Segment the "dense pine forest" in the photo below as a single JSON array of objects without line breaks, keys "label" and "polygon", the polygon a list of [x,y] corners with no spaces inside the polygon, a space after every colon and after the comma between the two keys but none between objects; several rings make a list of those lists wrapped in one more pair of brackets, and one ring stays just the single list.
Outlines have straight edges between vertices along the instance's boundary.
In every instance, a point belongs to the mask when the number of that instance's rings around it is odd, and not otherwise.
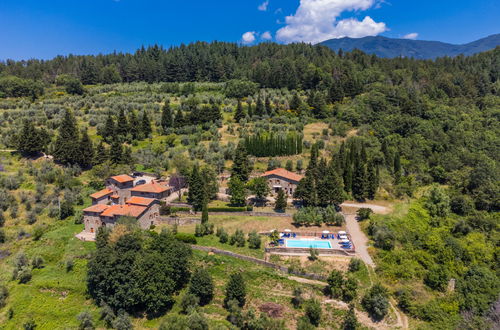
[{"label": "dense pine forest", "polygon": [[[323,46],[265,43],[251,47],[219,42],[197,43],[167,49],[157,46],[139,49],[133,54],[116,53],[92,56],[60,56],[50,60],[0,61],[0,228],[0,251],[19,252],[26,240],[52,239],[56,232],[71,237],[58,219],[76,219],[70,230],[76,230],[88,194],[103,187],[103,180],[110,175],[140,171],[185,178],[190,190],[184,201],[206,215],[219,190],[218,176],[230,175],[231,207],[245,207],[248,194],[264,198],[270,191],[256,176],[265,171],[280,167],[303,174],[294,196],[280,196],[279,210],[290,208],[285,197],[294,198],[302,208],[294,216],[295,224],[343,224],[335,210],[344,200],[365,201],[382,200],[394,204],[394,214],[365,216],[359,223],[371,240],[377,282],[366,293],[359,278],[359,295],[350,299],[352,306],[370,312],[370,294],[389,299],[412,320],[414,328],[486,329],[498,322],[499,280],[500,139],[500,48],[473,56],[419,60],[407,58],[384,59],[359,52],[335,52]],[[160,289],[164,297],[156,297],[154,289],[139,294],[140,282],[127,283],[135,298],[126,299],[115,282],[106,287],[99,279],[113,273],[114,257],[100,257],[83,244],[76,260],[81,277],[84,260],[89,259],[88,287],[78,289],[90,293],[95,302],[121,322],[130,322],[123,312],[146,311],[157,317],[176,305],[176,295],[186,286],[189,275]],[[126,235],[120,239],[114,232],[102,239],[97,251],[124,251],[130,262],[120,274],[145,274],[158,257],[171,269],[176,264],[160,244],[171,245],[191,257],[176,241],[172,232],[137,234],[124,224]],[[263,317],[252,326],[252,313],[242,310],[244,303],[224,301],[215,314],[229,312],[228,320],[212,322],[250,329],[282,329],[284,325]],[[28,273],[27,262],[22,263],[16,255],[4,260],[17,276],[0,275],[0,294],[4,281],[16,297],[22,271]],[[191,262],[196,265],[210,264],[218,281],[227,278],[222,261],[195,253]],[[45,259],[64,268],[75,249],[63,247],[68,250],[58,257],[51,255]],[[188,311],[188,294],[178,321],[197,323],[201,316]],[[214,236],[214,228],[205,224],[196,228],[200,241]],[[258,274],[266,278],[275,276],[255,270],[250,281],[256,291]],[[235,232],[233,245],[246,244],[242,233]],[[297,326],[307,330],[314,322],[297,319]],[[262,247],[252,231],[248,245]],[[40,156],[53,157],[55,162],[39,162]],[[151,288],[165,279],[151,278]],[[34,281],[42,270],[33,268]],[[226,234],[219,229],[217,243]],[[180,267],[188,274],[187,260]],[[64,283],[69,270],[58,279]],[[6,310],[0,321],[9,319]],[[233,274],[231,281],[242,281]],[[16,319],[16,309],[10,317]]]}]

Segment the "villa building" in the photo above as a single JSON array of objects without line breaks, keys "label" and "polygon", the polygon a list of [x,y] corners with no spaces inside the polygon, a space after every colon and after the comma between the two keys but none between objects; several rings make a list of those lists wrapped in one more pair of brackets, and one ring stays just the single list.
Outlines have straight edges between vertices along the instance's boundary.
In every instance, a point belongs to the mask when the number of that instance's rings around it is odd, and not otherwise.
[{"label": "villa building", "polygon": [[144,229],[148,229],[152,225],[156,225],[159,220],[159,215],[160,201],[165,201],[167,197],[171,195],[175,189],[168,185],[167,181],[150,178],[148,180],[144,176],[134,177],[125,174],[111,177],[106,180],[104,189],[95,193],[90,195],[93,205],[83,210],[83,220],[85,227],[84,234],[92,236],[97,232],[98,228],[104,226],[109,227],[113,227],[120,217],[132,217],[136,219],[139,226]]},{"label": "villa building", "polygon": [[278,168],[273,170],[265,172],[260,176],[266,178],[270,189],[272,194],[277,194],[279,190],[283,190],[288,196],[293,196],[299,182],[302,178],[304,177],[300,175],[286,170],[282,168]]}]

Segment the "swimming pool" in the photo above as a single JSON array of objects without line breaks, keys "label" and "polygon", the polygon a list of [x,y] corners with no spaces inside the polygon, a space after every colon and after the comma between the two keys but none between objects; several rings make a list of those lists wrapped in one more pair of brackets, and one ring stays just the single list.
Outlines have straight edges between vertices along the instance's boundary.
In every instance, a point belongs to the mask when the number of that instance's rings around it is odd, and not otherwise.
[{"label": "swimming pool", "polygon": [[328,241],[312,240],[293,240],[287,239],[286,242],[286,247],[297,248],[312,248],[331,249],[332,247],[330,242]]}]

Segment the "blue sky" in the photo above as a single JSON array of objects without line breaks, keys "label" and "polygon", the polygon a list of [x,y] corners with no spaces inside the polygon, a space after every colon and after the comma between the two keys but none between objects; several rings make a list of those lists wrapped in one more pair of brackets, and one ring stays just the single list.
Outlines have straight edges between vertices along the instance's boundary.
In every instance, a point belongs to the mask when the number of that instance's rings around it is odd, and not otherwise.
[{"label": "blue sky", "polygon": [[314,43],[326,39],[345,36],[358,37],[370,35],[427,40],[436,40],[453,43],[466,43],[496,33],[500,33],[500,0],[420,0],[416,1],[398,0],[223,0],[216,1],[194,0],[0,0],[0,59],[52,58],[57,55],[107,53],[115,51],[131,52],[143,45],[158,43],[166,47],[201,40],[206,41],[219,40],[252,44],[268,40],[284,43],[302,41]]}]

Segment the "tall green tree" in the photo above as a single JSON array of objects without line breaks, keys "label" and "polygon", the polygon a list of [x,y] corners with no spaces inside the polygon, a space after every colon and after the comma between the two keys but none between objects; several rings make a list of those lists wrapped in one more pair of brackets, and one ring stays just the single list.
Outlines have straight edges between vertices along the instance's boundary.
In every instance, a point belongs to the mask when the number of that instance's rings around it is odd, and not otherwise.
[{"label": "tall green tree", "polygon": [[230,199],[230,203],[235,206],[245,206],[246,204],[246,191],[244,183],[240,180],[238,176],[231,176],[229,183],[229,187],[231,196]]},{"label": "tall green tree", "polygon": [[199,302],[201,306],[208,304],[213,299],[214,295],[214,284],[212,278],[206,269],[200,268],[196,271],[195,271],[190,280],[189,288],[189,292],[199,298]]},{"label": "tall green tree", "polygon": [[17,147],[19,151],[23,154],[30,156],[42,151],[44,149],[43,142],[44,142],[40,135],[40,132],[35,127],[32,121],[28,120],[24,120],[22,128],[18,136]]},{"label": "tall green tree", "polygon": [[239,121],[245,117],[245,115],[242,104],[240,99],[238,99],[237,104],[237,106],[235,111],[234,120],[237,122],[241,122]]},{"label": "tall green tree", "polygon": [[203,180],[201,176],[199,166],[198,164],[194,164],[188,182],[189,186],[188,195],[188,201],[193,207],[195,211],[201,210],[206,199],[206,195],[205,188],[203,184]]},{"label": "tall green tree", "polygon": [[146,111],[144,110],[141,117],[141,129],[142,133],[145,138],[149,137],[152,133],[152,130],[151,123]]},{"label": "tall green tree", "polygon": [[287,197],[283,189],[280,189],[278,192],[277,197],[275,203],[275,210],[279,211],[283,211],[286,209],[287,205]]},{"label": "tall green tree", "polygon": [[82,129],[81,137],[79,145],[79,156],[80,154],[79,165],[83,168],[87,168],[91,167],[94,163],[95,152],[93,144],[88,134],[86,129],[84,129],[83,131]]},{"label": "tall green tree", "polygon": [[226,294],[224,300],[224,305],[227,309],[229,301],[237,301],[239,307],[243,307],[246,302],[246,288],[244,280],[240,272],[231,274],[228,282],[226,288]]},{"label": "tall green tree", "polygon": [[54,150],[53,155],[55,160],[61,163],[66,164],[77,164],[80,158],[79,151],[79,141],[80,143],[76,120],[71,111],[67,110],[64,115],[63,119],[60,125],[58,130],[58,134],[54,144]]},{"label": "tall green tree", "polygon": [[116,134],[121,136],[124,137],[128,135],[130,129],[128,121],[123,109],[121,109],[117,120],[116,130]]},{"label": "tall green tree", "polygon": [[170,128],[173,128],[173,115],[170,104],[170,101],[167,99],[162,109],[161,125],[164,133]]},{"label": "tall green tree", "polygon": [[250,165],[247,152],[244,144],[240,142],[236,148],[233,160],[233,164],[231,172],[233,177],[234,176],[238,177],[242,182],[248,181],[249,175],[251,171]]}]

